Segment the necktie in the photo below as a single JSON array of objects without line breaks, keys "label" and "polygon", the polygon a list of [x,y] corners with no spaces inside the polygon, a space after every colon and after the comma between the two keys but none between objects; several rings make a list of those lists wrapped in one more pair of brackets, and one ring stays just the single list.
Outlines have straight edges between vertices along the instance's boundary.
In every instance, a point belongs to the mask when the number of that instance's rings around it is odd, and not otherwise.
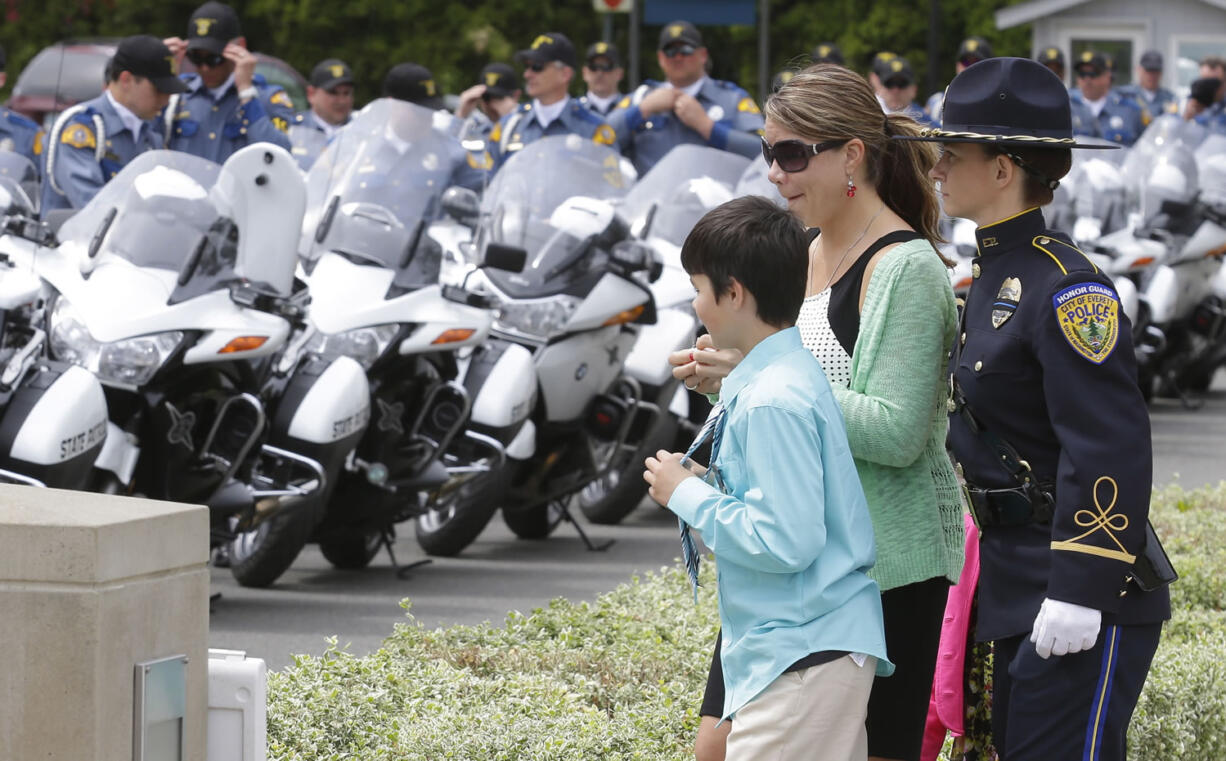
[{"label": "necktie", "polygon": [[[680,462],[683,466],[687,466],[693,454],[709,437],[712,442],[708,471],[708,475],[715,474],[714,466],[722,439],[725,415],[725,407],[717,404],[712,410],[708,418]],[[678,522],[679,526],[683,561],[697,601],[699,557],[694,540],[685,521],[679,517]]]}]

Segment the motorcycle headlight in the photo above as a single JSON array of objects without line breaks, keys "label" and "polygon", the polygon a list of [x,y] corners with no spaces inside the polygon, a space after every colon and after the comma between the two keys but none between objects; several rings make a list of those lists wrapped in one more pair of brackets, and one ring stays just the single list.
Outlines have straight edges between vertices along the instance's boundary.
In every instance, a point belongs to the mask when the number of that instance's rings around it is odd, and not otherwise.
[{"label": "motorcycle headlight", "polygon": [[355,329],[333,334],[316,332],[306,344],[306,350],[316,354],[326,359],[333,359],[343,356],[351,357],[367,370],[382,356],[399,331],[399,324],[386,324]]},{"label": "motorcycle headlight", "polygon": [[50,318],[50,351],[55,358],[76,364],[94,373],[101,382],[128,388],[134,388],[146,384],[173,353],[185,337],[183,331],[173,331],[110,342],[100,342],[93,337],[75,309],[66,299],[58,299]]},{"label": "motorcycle headlight", "polygon": [[563,295],[537,301],[510,301],[500,304],[496,321],[496,327],[540,338],[547,339],[561,332],[582,301],[576,297]]}]

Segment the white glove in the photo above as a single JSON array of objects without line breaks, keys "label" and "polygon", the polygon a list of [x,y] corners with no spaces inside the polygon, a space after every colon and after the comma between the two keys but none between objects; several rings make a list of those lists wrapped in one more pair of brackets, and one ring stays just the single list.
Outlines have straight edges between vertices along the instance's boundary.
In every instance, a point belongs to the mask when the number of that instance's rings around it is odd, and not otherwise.
[{"label": "white glove", "polygon": [[1047,598],[1043,602],[1034,623],[1030,641],[1035,644],[1037,654],[1045,659],[1053,654],[1059,656],[1091,649],[1096,643],[1101,625],[1102,611],[1066,602]]}]

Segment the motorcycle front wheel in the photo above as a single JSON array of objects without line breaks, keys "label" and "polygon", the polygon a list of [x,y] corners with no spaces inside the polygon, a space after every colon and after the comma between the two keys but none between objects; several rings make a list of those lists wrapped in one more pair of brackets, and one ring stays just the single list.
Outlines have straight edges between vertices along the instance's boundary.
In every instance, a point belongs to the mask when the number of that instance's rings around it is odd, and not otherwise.
[{"label": "motorcycle front wheel", "polygon": [[518,538],[534,540],[547,538],[561,522],[563,515],[560,508],[553,502],[524,510],[503,510],[503,519],[507,526]]},{"label": "motorcycle front wheel", "polygon": [[319,548],[325,559],[337,569],[348,570],[358,570],[366,567],[378,553],[383,544],[383,533],[376,531],[341,530],[319,538]]},{"label": "motorcycle front wheel", "polygon": [[499,505],[499,500],[509,482],[510,474],[508,466],[504,465],[479,475],[474,476],[427,506],[425,513],[417,518],[415,527],[417,543],[428,555],[448,557],[458,554],[478,537],[488,524]]},{"label": "motorcycle front wheel", "polygon": [[[619,523],[639,505],[647,493],[648,487],[642,476],[645,458],[655,455],[660,449],[669,449],[675,436],[675,425],[671,416],[666,411],[658,418],[636,448],[619,450],[606,473],[586,485],[578,494],[578,504],[584,516],[593,524],[612,525]],[[600,449],[597,456],[603,454],[604,450]]]},{"label": "motorcycle front wheel", "polygon": [[229,545],[230,566],[232,575],[242,586],[258,588],[270,586],[290,567],[308,540],[315,524],[314,512],[310,504],[299,504],[285,507],[276,515],[249,531],[239,533]]}]

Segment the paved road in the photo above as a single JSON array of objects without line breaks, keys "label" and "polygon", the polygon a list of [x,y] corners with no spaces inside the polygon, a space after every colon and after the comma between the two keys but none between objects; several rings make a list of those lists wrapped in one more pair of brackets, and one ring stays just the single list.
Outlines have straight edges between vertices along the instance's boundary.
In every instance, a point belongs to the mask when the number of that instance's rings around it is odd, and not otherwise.
[{"label": "paved road", "polygon": [[[529,611],[560,595],[573,600],[592,599],[637,574],[673,563],[678,553],[675,519],[648,501],[617,527],[587,527],[593,538],[613,538],[618,541],[605,552],[587,552],[572,527],[564,524],[548,541],[532,542],[517,540],[497,516],[480,538],[458,558],[438,560],[414,570],[406,580],[396,579],[386,554],[379,556],[369,568],[358,572],[334,571],[313,545],[308,548],[272,590],[249,590],[238,587],[225,569],[212,569],[213,589],[224,594],[213,606],[209,646],[248,650],[251,655],[264,658],[274,670],[288,666],[291,653],[321,653],[327,646],[324,638],[333,634],[356,655],[371,652],[404,616],[399,600],[410,597],[414,617],[428,628],[456,623],[501,622],[509,610]],[[1187,489],[1226,479],[1226,374],[1220,374],[1202,409],[1187,411],[1176,401],[1159,400],[1152,408],[1156,484],[1166,484],[1177,478]],[[423,558],[409,528],[394,546],[401,563]]]}]

